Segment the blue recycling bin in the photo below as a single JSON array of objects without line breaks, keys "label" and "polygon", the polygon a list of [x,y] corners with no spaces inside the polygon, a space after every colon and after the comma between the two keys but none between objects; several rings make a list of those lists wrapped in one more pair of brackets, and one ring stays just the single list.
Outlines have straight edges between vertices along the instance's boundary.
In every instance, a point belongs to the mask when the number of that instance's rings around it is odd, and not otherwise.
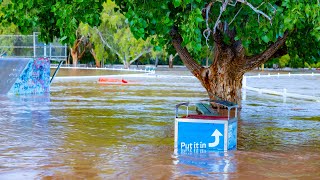
[{"label": "blue recycling bin", "polygon": [[[237,111],[238,105],[227,101],[212,101],[208,100],[205,102],[189,103],[189,102],[176,105],[175,132],[175,151],[180,154],[197,153],[206,153],[210,151],[224,151],[233,150],[237,148]],[[196,114],[189,114],[189,106],[196,106],[203,103],[214,103],[227,109],[227,115],[223,115],[218,113]],[[180,107],[186,106],[186,115],[180,116],[178,112]],[[234,117],[231,116],[231,112],[234,108]]]}]

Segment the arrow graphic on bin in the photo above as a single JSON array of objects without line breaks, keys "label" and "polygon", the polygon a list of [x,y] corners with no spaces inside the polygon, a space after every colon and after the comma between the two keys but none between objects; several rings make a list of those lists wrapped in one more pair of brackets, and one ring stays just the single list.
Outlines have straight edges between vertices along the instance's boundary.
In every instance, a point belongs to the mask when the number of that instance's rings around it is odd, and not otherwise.
[{"label": "arrow graphic on bin", "polygon": [[213,135],[210,135],[215,137],[215,141],[212,143],[208,143],[208,146],[211,148],[215,147],[220,144],[219,143],[220,138],[218,137],[223,136],[217,129],[211,134]]}]

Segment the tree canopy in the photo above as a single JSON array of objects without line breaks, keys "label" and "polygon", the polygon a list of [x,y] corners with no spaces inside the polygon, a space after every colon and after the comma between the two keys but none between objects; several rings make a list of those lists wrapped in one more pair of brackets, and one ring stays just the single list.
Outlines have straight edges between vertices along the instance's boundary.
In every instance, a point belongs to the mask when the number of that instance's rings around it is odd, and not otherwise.
[{"label": "tree canopy", "polygon": [[[132,32],[136,38],[141,38],[145,40],[148,37],[153,36],[153,42],[158,50],[164,47],[170,47],[171,38],[169,33],[173,26],[177,27],[183,39],[183,44],[192,52],[196,54],[200,52],[202,47],[208,43],[205,37],[210,36],[209,31],[214,31],[219,22],[225,22],[233,29],[237,31],[235,38],[237,40],[241,40],[249,55],[260,52],[266,48],[271,42],[275,42],[278,37],[283,35],[286,30],[291,32],[287,44],[291,54],[295,53],[302,57],[319,56],[320,38],[320,4],[319,0],[254,0],[247,1],[243,0],[213,0],[209,1],[197,0],[160,0],[152,1],[130,0],[115,0],[120,10],[128,20]],[[100,15],[103,10],[103,6],[104,0],[68,0],[64,1],[42,0],[35,1],[29,0],[24,1],[14,0],[9,1],[7,0],[2,2],[4,6],[1,10],[1,22],[12,22],[17,25],[22,33],[26,33],[36,30],[40,30],[42,39],[48,41],[52,41],[54,37],[61,38],[62,41],[72,45],[76,38],[75,32],[81,22],[89,24],[91,26],[98,26],[100,23]],[[311,46],[312,48],[301,51],[301,48]],[[226,36],[225,41],[230,41]],[[207,14],[206,10],[210,10]]]},{"label": "tree canopy", "polygon": [[[217,1],[213,0],[209,1],[193,0],[162,0],[152,1],[126,0],[115,0],[119,6],[121,11],[128,18],[132,31],[137,38],[144,38],[157,34],[157,45],[161,48],[165,44],[169,44],[171,39],[169,33],[172,27],[176,26],[183,39],[183,45],[186,45],[188,49],[196,53],[200,51],[202,46],[207,44],[205,36],[210,36],[209,31],[215,31],[219,22],[226,22],[230,29],[235,29],[236,33],[235,40],[241,40],[248,54],[253,54],[258,53],[266,49],[269,44],[276,41],[278,37],[282,37],[285,31],[289,31],[288,46],[292,53],[298,53],[308,57],[311,55],[318,56],[320,44],[320,4],[319,0],[271,0],[267,1],[263,0],[255,0],[247,1],[241,0]],[[301,46],[302,43],[311,46],[302,46],[311,48],[307,51],[298,51],[297,47]],[[225,42],[230,41],[226,36]]]},{"label": "tree canopy", "polygon": [[65,0],[61,1],[51,0],[27,0],[23,1],[19,0],[0,0],[2,3],[1,12],[2,10],[1,18],[1,22],[13,23],[18,26],[21,33],[29,33],[33,31],[40,31],[41,40],[52,42],[55,37],[60,38],[63,43],[72,44],[76,39],[76,33],[75,33],[81,22],[85,22],[92,26],[96,26],[100,24],[100,14],[103,8],[102,3],[103,5],[104,0]]}]

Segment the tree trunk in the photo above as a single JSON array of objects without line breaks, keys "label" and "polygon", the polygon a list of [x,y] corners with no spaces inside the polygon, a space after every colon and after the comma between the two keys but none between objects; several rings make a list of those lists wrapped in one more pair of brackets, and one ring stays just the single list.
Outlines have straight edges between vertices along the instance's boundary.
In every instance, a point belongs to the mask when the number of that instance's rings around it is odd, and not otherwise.
[{"label": "tree trunk", "polygon": [[158,62],[159,60],[158,56],[156,56],[155,65],[156,68],[158,66]]},{"label": "tree trunk", "polygon": [[94,49],[91,49],[90,52],[92,55],[95,61],[96,67],[100,68],[101,67],[100,62],[97,57],[95,52]]},{"label": "tree trunk", "polygon": [[[83,40],[87,38],[83,36],[82,37],[76,40],[75,41],[72,47],[70,47],[70,53],[72,57],[73,66],[76,67],[79,59],[81,59],[85,53],[87,48],[90,47],[92,49],[91,43],[87,40]],[[83,46],[81,49],[80,45],[84,45]],[[85,43],[85,44],[82,43],[86,42]]]},{"label": "tree trunk", "polygon": [[244,50],[242,49],[237,52],[235,48],[230,46],[222,45],[216,45],[214,52],[215,57],[214,58],[214,63],[210,67],[206,68],[202,68],[201,74],[198,78],[203,86],[206,90],[211,100],[224,100],[232,102],[239,104],[241,103],[241,92],[243,75],[245,72],[242,68],[245,62],[244,55]]},{"label": "tree trunk", "polygon": [[[225,100],[239,104],[240,104],[241,100],[241,93],[243,74],[241,71],[235,71],[233,66],[231,65],[226,64],[220,63],[222,64],[219,64],[215,67],[205,68],[198,79],[199,79],[202,85],[206,90],[211,100]],[[232,59],[232,61],[237,61],[237,59]]]},{"label": "tree trunk", "polygon": [[169,68],[173,68],[173,56],[174,55],[170,54],[169,59]]},{"label": "tree trunk", "polygon": [[[265,51],[258,55],[250,57],[245,56],[245,50],[242,45],[241,41],[237,41],[233,40],[235,36],[235,31],[230,31],[227,29],[223,30],[223,31],[218,30],[213,36],[215,44],[214,47],[214,55],[213,62],[208,68],[200,66],[192,57],[186,48],[181,45],[183,40],[178,31],[174,26],[170,33],[173,45],[183,62],[193,75],[198,78],[202,85],[206,90],[211,100],[224,100],[236,103],[241,107],[241,95],[242,81],[244,73],[253,69],[266,62],[284,43],[288,33],[285,33],[284,37],[280,38],[274,43],[269,46]],[[223,36],[222,32],[223,32],[230,37],[231,41],[229,45],[225,44],[223,40]]]},{"label": "tree trunk", "polygon": [[124,69],[129,69],[130,68],[130,64],[127,60],[126,62],[126,58],[124,61],[123,59]]},{"label": "tree trunk", "polygon": [[78,51],[73,49],[74,48],[70,48],[71,52],[72,61],[73,67],[76,67],[78,62]]}]

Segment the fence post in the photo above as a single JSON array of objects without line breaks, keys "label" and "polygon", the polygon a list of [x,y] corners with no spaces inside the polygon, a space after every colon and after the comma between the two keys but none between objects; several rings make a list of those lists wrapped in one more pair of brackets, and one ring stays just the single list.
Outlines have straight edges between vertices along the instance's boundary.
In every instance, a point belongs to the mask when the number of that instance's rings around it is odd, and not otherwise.
[{"label": "fence post", "polygon": [[64,47],[65,51],[65,56],[67,62],[68,57],[67,52],[67,44],[64,45],[65,49]]},{"label": "fence post", "polygon": [[49,58],[51,61],[52,51],[52,43],[50,43],[49,46]]},{"label": "fence post", "polygon": [[33,32],[33,48],[34,54],[34,58],[36,58],[36,32]]},{"label": "fence post", "polygon": [[46,57],[47,56],[46,49],[47,46],[45,42],[44,45],[44,57]]},{"label": "fence post", "polygon": [[248,87],[246,86],[247,82],[247,79],[245,75],[244,74],[242,83],[244,88]]},{"label": "fence post", "polygon": [[244,100],[245,102],[246,98],[246,89],[247,85],[246,87],[247,81],[247,79],[245,75],[243,75],[243,79],[242,82],[243,86],[242,93],[242,100]]},{"label": "fence post", "polygon": [[246,89],[243,89],[242,92],[242,100],[245,101],[246,99]]}]

